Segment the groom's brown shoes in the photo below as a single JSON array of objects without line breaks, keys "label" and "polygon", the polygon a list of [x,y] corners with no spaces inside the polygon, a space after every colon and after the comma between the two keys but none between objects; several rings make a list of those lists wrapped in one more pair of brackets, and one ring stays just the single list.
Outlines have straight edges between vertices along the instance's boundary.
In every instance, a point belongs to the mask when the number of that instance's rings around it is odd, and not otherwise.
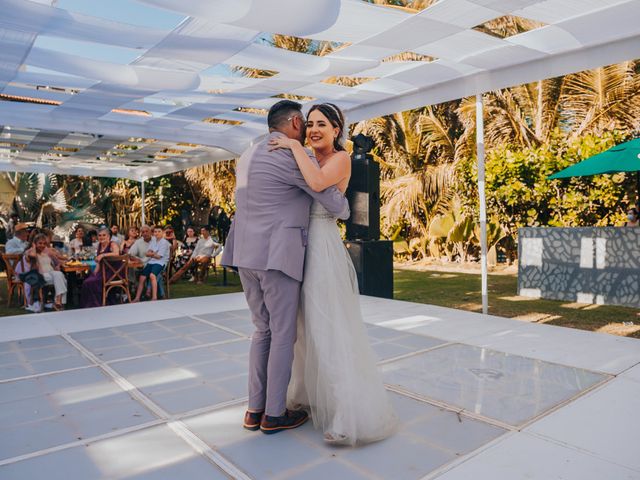
[{"label": "groom's brown shoes", "polygon": [[253,431],[260,429],[261,421],[264,415],[264,411],[259,412],[255,412],[247,411],[245,414],[243,426],[245,429]]},{"label": "groom's brown shoes", "polygon": [[307,413],[303,411],[293,411],[287,409],[284,415],[277,417],[264,415],[260,424],[260,430],[266,434],[273,434],[284,430],[297,428],[305,423],[309,418]]}]

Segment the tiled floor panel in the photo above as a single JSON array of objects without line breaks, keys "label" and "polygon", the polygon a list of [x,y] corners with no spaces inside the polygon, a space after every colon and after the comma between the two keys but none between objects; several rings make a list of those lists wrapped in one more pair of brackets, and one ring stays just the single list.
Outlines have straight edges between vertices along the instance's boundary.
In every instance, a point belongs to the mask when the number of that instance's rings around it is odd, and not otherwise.
[{"label": "tiled floor panel", "polygon": [[[503,429],[475,420],[396,394],[391,393],[394,405],[399,414],[401,423],[398,433],[390,438],[374,444],[355,448],[338,448],[326,446],[320,435],[310,423],[285,435],[267,436],[254,432],[246,432],[237,428],[237,420],[244,412],[244,405],[238,406],[184,420],[188,427],[207,443],[254,478],[276,479],[329,478],[332,472],[341,472],[346,476],[338,478],[395,479],[418,479],[438,467],[481,446],[505,433]],[[441,434],[444,428],[446,435]]]},{"label": "tiled floor panel", "polygon": [[454,344],[386,364],[383,368],[385,382],[438,401],[514,426],[518,426],[608,378],[601,374],[466,345]]},{"label": "tiled floor panel", "polygon": [[136,401],[97,368],[89,368],[70,372],[50,375],[0,384],[0,460],[112,432],[128,427],[142,424],[157,419],[145,407]]},{"label": "tiled floor panel", "polygon": [[[59,314],[29,317],[45,335],[39,338],[16,322],[10,324],[5,341],[0,341],[0,479],[230,479],[321,480],[441,478],[447,480],[489,478],[493,480],[602,479],[640,480],[640,468],[634,448],[638,443],[635,409],[640,390],[640,343],[623,342],[624,360],[619,359],[608,336],[580,332],[575,339],[586,339],[590,349],[602,346],[592,362],[583,351],[575,359],[553,346],[535,350],[545,337],[554,345],[573,337],[566,329],[523,327],[517,322],[424,305],[362,297],[367,332],[400,419],[399,432],[384,441],[354,448],[329,447],[311,422],[299,429],[271,436],[242,429],[240,423],[245,409],[249,343],[253,327],[241,294],[156,303],[164,313],[142,322],[139,306],[97,309],[99,328],[87,330],[81,320]],[[542,333],[524,348],[531,331]],[[131,323],[123,322],[122,313],[132,311]],[[513,353],[519,343],[525,353]],[[511,334],[517,343],[504,343]],[[584,370],[585,364],[603,368]],[[571,352],[577,352],[577,342],[572,343]],[[56,328],[56,317],[65,328]]]},{"label": "tiled floor panel", "polygon": [[55,371],[90,365],[88,361],[71,345],[60,336],[53,336],[0,343],[0,381],[8,379],[45,373]]},{"label": "tiled floor panel", "polygon": [[241,338],[237,335],[192,318],[185,317],[172,319],[75,333],[70,336],[104,361],[144,355],[161,353],[170,350],[180,349]]}]

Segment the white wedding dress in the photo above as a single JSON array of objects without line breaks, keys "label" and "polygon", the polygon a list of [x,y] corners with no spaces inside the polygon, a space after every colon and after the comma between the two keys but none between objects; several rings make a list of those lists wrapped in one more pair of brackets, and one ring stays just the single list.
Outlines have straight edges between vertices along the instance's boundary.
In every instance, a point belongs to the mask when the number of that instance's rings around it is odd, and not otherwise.
[{"label": "white wedding dress", "polygon": [[295,348],[292,376],[288,392],[288,404],[290,408],[308,407],[315,426],[323,431],[327,440],[333,443],[352,445],[380,440],[392,434],[397,424],[397,418],[376,366],[376,358],[370,345],[360,310],[358,286],[354,267],[340,236],[335,219],[318,202],[312,204],[298,324],[298,336]]}]

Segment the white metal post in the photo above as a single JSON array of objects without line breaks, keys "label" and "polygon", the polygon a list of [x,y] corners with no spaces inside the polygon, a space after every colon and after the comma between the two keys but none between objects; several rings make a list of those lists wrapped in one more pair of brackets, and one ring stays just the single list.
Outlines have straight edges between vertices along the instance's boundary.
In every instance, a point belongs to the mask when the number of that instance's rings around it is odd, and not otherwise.
[{"label": "white metal post", "polygon": [[141,223],[142,225],[146,224],[145,207],[145,180],[141,180],[141,202],[142,200],[141,209]]},{"label": "white metal post", "polygon": [[482,94],[476,94],[476,134],[478,174],[479,209],[481,253],[481,274],[482,310],[483,314],[488,314],[488,280],[487,257],[487,236],[486,213],[485,176],[485,157],[484,134],[483,111],[483,105]]}]

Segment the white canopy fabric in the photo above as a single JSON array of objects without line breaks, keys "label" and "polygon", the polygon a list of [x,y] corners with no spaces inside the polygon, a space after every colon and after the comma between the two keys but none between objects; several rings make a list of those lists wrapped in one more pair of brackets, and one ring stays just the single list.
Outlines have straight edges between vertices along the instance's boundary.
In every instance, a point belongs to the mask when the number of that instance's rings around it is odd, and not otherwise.
[{"label": "white canopy fabric", "polygon": [[[416,14],[355,0],[119,0],[113,8],[130,5],[136,13],[125,21],[88,15],[86,11],[103,11],[104,0],[0,0],[0,171],[25,171],[120,177],[140,180],[236,156],[266,130],[266,110],[286,93],[302,97],[302,103],[332,102],[344,109],[350,122],[640,57],[640,0],[442,0]],[[273,33],[333,42],[341,47],[327,56],[315,56],[274,47],[264,41]],[[473,28],[504,15],[514,15],[545,24],[537,29],[502,39]],[[246,78],[232,72],[232,66],[259,68],[276,73],[266,78]],[[388,58],[403,52],[415,52],[430,61],[393,61]],[[326,82],[333,77],[351,77],[361,79],[356,87]],[[178,20],[173,28],[167,28],[167,14]]]}]

